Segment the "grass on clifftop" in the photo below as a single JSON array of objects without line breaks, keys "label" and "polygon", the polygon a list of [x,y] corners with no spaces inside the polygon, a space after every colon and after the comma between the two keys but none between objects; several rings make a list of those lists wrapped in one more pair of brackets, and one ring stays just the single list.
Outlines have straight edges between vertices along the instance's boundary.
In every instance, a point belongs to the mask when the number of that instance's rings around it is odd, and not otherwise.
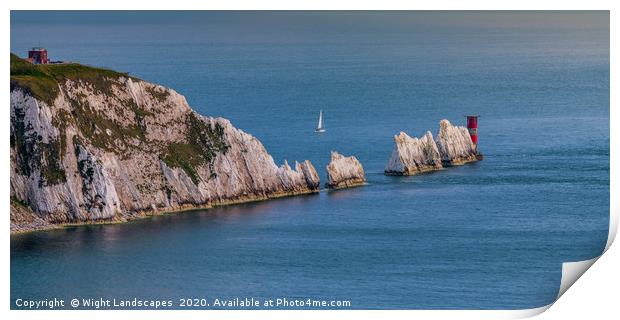
[{"label": "grass on clifftop", "polygon": [[10,58],[10,68],[11,90],[16,86],[26,90],[34,97],[48,104],[52,104],[59,92],[58,83],[62,82],[68,78],[75,81],[80,80],[91,83],[95,89],[103,93],[110,93],[111,84],[109,79],[116,79],[120,77],[129,77],[127,73],[123,73],[101,68],[92,67],[74,63],[35,65],[11,53]]},{"label": "grass on clifftop", "polygon": [[[71,111],[63,109],[57,111],[51,122],[60,131],[57,138],[44,144],[36,133],[28,136],[24,121],[23,109],[15,108],[11,117],[11,148],[16,148],[18,161],[21,174],[28,176],[40,169],[42,185],[53,185],[64,182],[67,178],[62,160],[67,147],[72,143],[74,147],[78,144],[83,146],[88,145],[123,156],[130,149],[137,149],[157,153],[159,157],[169,168],[182,168],[196,185],[202,180],[196,168],[206,166],[212,175],[206,179],[215,178],[214,161],[218,153],[226,153],[230,146],[226,144],[223,127],[219,123],[209,124],[192,112],[188,113],[179,125],[186,130],[184,139],[163,145],[151,144],[147,141],[146,126],[142,120],[146,117],[157,118],[153,113],[140,107],[133,99],[119,101],[123,110],[110,112],[133,112],[136,120],[128,124],[122,124],[105,114],[99,112],[89,104],[87,97],[83,93],[65,97]],[[11,53],[11,90],[17,87],[22,89],[35,98],[52,106],[61,89],[58,85],[67,80],[80,81],[92,87],[95,93],[102,94],[109,97],[114,95],[114,86],[118,86],[120,77],[130,77],[124,73],[72,63],[35,65]],[[163,88],[148,85],[145,89],[150,96],[163,105],[167,104],[169,92]],[[71,122],[80,134],[68,142],[65,129]]]},{"label": "grass on clifftop", "polygon": [[[96,146],[109,148],[113,144],[109,141],[117,138],[125,143],[126,137],[134,137],[143,138],[144,134],[136,125],[125,128],[94,112],[81,101],[68,100],[74,108],[72,115],[63,110],[53,116],[52,123],[59,131],[58,137],[43,144],[40,134],[33,132],[29,132],[25,126],[23,110],[16,107],[11,113],[11,148],[16,148],[17,152],[16,158],[20,174],[29,176],[38,169],[40,173],[40,185],[55,185],[66,181],[66,173],[62,161],[67,145],[65,130],[68,121],[74,121],[84,136]],[[39,100],[51,106],[60,92],[59,84],[67,80],[80,81],[90,85],[95,92],[108,95],[113,95],[113,87],[119,77],[129,77],[124,73],[72,63],[36,65],[11,53],[10,58],[10,76],[11,90],[17,87]],[[129,109],[144,117],[144,110],[140,110],[135,103],[128,103]],[[110,129],[118,135],[109,137],[105,129]],[[95,135],[96,128],[99,134]]]}]

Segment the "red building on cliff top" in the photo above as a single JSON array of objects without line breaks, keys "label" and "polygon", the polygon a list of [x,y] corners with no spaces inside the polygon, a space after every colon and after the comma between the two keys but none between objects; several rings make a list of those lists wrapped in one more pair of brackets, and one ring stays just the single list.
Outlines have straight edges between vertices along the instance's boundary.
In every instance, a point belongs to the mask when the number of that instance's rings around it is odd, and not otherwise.
[{"label": "red building on cliff top", "polygon": [[46,49],[41,47],[33,47],[32,49],[28,51],[28,61],[34,64],[47,64],[49,63],[48,54]]}]

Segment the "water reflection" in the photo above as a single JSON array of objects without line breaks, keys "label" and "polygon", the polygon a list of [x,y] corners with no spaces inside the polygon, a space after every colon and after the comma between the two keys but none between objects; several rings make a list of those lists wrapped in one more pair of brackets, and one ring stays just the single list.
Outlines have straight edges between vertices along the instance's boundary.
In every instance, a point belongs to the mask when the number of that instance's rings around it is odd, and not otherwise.
[{"label": "water reflection", "polygon": [[124,223],[71,226],[63,228],[15,235],[11,235],[11,256],[16,258],[22,256],[28,256],[41,251],[50,252],[66,253],[66,250],[78,250],[96,247],[108,251],[113,251],[118,246],[125,248],[133,243],[149,241],[151,236],[164,237],[168,234],[173,234],[180,230],[204,229],[205,234],[223,224],[250,223],[256,218],[262,215],[270,215],[287,214],[289,208],[302,207],[306,203],[318,200],[319,195],[315,194],[304,195],[253,202],[189,211],[172,213],[140,219]]}]

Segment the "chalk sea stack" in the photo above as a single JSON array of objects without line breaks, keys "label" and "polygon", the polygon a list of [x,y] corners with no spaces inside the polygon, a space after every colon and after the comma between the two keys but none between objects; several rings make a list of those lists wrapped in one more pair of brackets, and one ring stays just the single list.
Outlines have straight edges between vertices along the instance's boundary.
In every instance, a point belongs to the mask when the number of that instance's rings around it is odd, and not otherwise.
[{"label": "chalk sea stack", "polygon": [[23,231],[49,227],[55,224],[126,220],[162,211],[172,211],[318,192],[320,183],[316,170],[308,160],[298,163],[292,169],[287,163],[277,166],[260,141],[251,135],[234,127],[227,119],[202,116],[191,109],[184,97],[173,90],[114,71],[75,64],[35,65],[11,54],[10,121],[10,155],[11,231]]},{"label": "chalk sea stack", "polygon": [[453,126],[448,120],[444,119],[440,121],[440,127],[437,136],[435,140],[441,157],[442,164],[445,166],[465,164],[465,163],[472,162],[477,160],[477,154],[476,145],[474,144],[466,127]]},{"label": "chalk sea stack", "polygon": [[419,173],[437,170],[442,168],[441,156],[432,135],[429,130],[421,139],[413,138],[402,131],[394,137],[395,145],[390,159],[385,169],[385,173],[389,175],[413,175]]},{"label": "chalk sea stack", "polygon": [[463,127],[454,126],[446,119],[440,121],[440,127],[435,140],[431,132],[427,132],[422,138],[413,138],[402,131],[394,137],[395,145],[391,156],[387,164],[384,172],[388,175],[414,175],[420,173],[438,170],[448,166],[457,165],[461,165],[466,163],[480,160],[483,157],[477,151],[476,145],[472,142],[467,128]]},{"label": "chalk sea stack", "polygon": [[365,174],[362,166],[356,157],[352,156],[346,157],[333,150],[331,153],[331,162],[326,166],[328,180],[325,186],[331,189],[337,189],[346,188],[363,185],[366,183]]}]

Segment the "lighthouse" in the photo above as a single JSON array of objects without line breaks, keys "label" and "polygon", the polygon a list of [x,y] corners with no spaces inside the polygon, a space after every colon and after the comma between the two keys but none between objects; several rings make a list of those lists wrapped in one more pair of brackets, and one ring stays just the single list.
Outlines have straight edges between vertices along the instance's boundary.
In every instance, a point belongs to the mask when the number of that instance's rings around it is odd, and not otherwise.
[{"label": "lighthouse", "polygon": [[466,116],[467,120],[467,128],[469,132],[473,144],[477,146],[478,140],[478,115],[468,115]]},{"label": "lighthouse", "polygon": [[483,160],[483,155],[479,152],[477,147],[478,139],[478,115],[468,115],[466,116],[467,120],[467,128],[469,132],[471,139],[471,140],[474,145],[474,149],[476,153],[476,159],[479,160]]}]

